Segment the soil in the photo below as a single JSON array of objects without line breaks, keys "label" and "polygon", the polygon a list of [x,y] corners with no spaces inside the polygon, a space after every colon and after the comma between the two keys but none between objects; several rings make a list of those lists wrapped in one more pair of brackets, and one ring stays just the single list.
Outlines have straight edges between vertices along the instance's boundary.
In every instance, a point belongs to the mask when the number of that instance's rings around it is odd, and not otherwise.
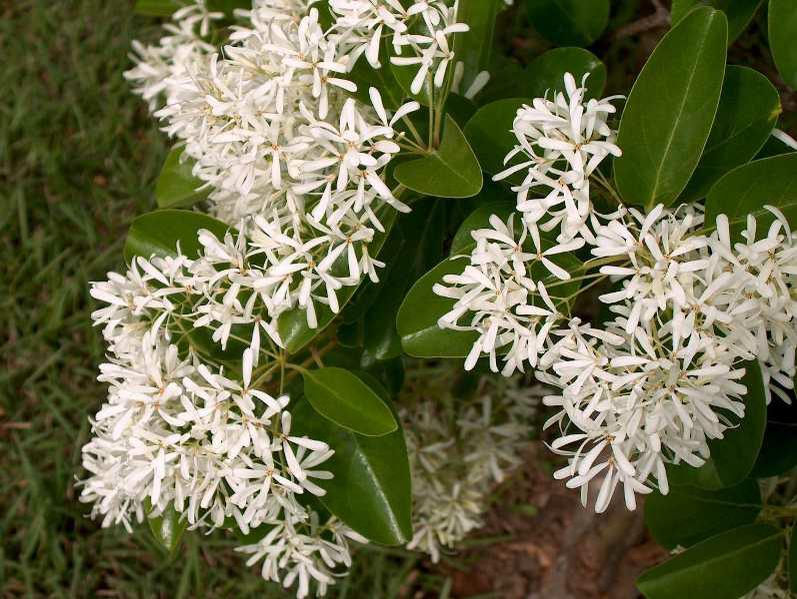
[{"label": "soil", "polygon": [[[486,517],[486,526],[476,534],[477,538],[506,538],[493,544],[476,546],[461,552],[456,557],[458,563],[468,564],[465,570],[441,565],[431,568],[453,578],[451,596],[464,598],[488,594],[503,599],[632,599],[640,596],[633,582],[642,571],[664,560],[668,554],[651,539],[645,528],[643,504],[633,512],[627,511],[620,492],[606,513],[599,515],[581,505],[578,492],[568,489],[543,468],[549,452],[541,443],[528,450],[527,461],[528,467],[500,490],[497,505]],[[534,509],[537,515],[528,515]]]}]

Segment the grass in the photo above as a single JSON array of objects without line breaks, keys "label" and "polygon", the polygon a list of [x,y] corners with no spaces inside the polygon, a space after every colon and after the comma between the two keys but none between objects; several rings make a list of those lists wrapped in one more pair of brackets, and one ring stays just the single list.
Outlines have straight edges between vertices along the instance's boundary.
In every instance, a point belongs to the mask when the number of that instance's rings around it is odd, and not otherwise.
[{"label": "grass", "polygon": [[[4,597],[274,597],[293,596],[267,584],[232,551],[233,542],[218,534],[204,539],[189,534],[177,559],[170,561],[160,554],[145,530],[130,536],[116,529],[102,529],[86,517],[87,507],[77,501],[76,477],[80,472],[80,449],[90,435],[87,417],[97,409],[106,391],[96,380],[96,367],[103,357],[103,344],[87,318],[93,305],[87,294],[88,282],[122,266],[121,251],[126,230],[133,217],[152,208],[152,186],[166,152],[166,140],[122,78],[132,38],[153,39],[157,23],[132,15],[131,3],[120,0],[0,0],[0,47],[4,50],[0,73],[0,219],[0,489],[0,594]],[[350,578],[336,586],[334,597],[396,596],[416,565],[416,558],[402,552],[370,552]],[[430,578],[425,586],[441,589],[444,581]]]}]

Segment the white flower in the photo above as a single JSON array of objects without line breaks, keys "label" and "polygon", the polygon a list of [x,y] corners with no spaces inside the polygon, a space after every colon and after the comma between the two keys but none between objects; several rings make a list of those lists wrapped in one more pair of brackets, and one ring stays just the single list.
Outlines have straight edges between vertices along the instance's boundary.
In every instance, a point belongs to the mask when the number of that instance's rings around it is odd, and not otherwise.
[{"label": "white flower", "polygon": [[502,382],[489,377],[481,377],[472,398],[459,397],[453,398],[461,408],[456,421],[451,421],[440,408],[441,398],[433,394],[418,402],[418,396],[430,391],[409,390],[407,399],[414,402],[410,408],[403,408],[400,413],[406,435],[411,462],[414,511],[414,535],[406,547],[428,553],[434,562],[438,562],[443,551],[452,549],[472,531],[481,526],[493,486],[503,481],[508,473],[522,463],[521,452],[527,445],[531,431],[531,420],[539,403],[540,387],[530,387],[519,377]]},{"label": "white flower", "polygon": [[[581,87],[577,87],[573,76],[568,72],[564,78],[566,95],[560,91],[551,98],[536,98],[531,105],[525,105],[519,109],[513,124],[513,132],[519,144],[504,158],[508,168],[495,176],[494,180],[501,180],[518,173],[523,173],[522,182],[511,187],[517,194],[518,208],[532,224],[545,220],[549,227],[560,226],[562,238],[566,240],[581,235],[590,242],[590,235],[582,230],[593,212],[589,196],[589,178],[608,155],[620,156],[621,150],[614,144],[615,134],[607,124],[607,118],[616,111],[611,102],[616,96],[601,100],[585,99],[586,91],[583,80]],[[550,209],[564,205],[555,211]]]}]

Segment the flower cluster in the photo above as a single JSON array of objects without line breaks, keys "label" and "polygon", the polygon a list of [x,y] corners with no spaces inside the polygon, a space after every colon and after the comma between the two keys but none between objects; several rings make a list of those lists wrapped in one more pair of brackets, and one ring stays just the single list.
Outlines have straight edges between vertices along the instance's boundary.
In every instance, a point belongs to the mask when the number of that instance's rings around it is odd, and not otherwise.
[{"label": "flower cluster", "polygon": [[333,35],[346,50],[353,65],[363,55],[373,69],[381,69],[380,53],[383,37],[389,38],[392,51],[389,62],[398,66],[407,66],[417,69],[411,83],[411,92],[417,95],[430,76],[438,89],[444,85],[448,68],[453,62],[455,56],[452,39],[453,34],[469,31],[468,25],[456,22],[458,2],[450,6],[442,0],[414,0],[408,3],[397,0],[330,0],[329,6],[335,18],[335,23],[332,29]]},{"label": "flower cluster", "polygon": [[489,495],[495,485],[503,481],[507,473],[521,464],[521,452],[530,440],[532,420],[542,395],[539,386],[530,386],[521,379],[498,380],[480,376],[474,396],[466,400],[460,397],[453,398],[460,408],[455,415],[447,414],[435,390],[428,399],[422,390],[414,390],[408,400],[417,402],[400,411],[411,459],[414,521],[414,535],[407,547],[428,553],[434,562],[438,561],[442,551],[453,549],[470,532],[482,526],[482,517],[488,507]]},{"label": "flower cluster", "polygon": [[168,105],[179,101],[179,88],[175,83],[189,76],[204,65],[216,49],[210,42],[211,23],[224,17],[222,13],[209,11],[204,0],[195,0],[193,3],[179,9],[173,14],[172,22],[164,25],[165,34],[156,45],[145,45],[137,41],[133,42],[133,53],[130,58],[135,62],[135,67],[125,72],[124,77],[134,86],[133,91],[147,101],[150,111],[155,111],[164,98]]},{"label": "flower cluster", "polygon": [[502,180],[518,173],[524,174],[522,180],[511,187],[517,194],[517,209],[523,216],[524,222],[538,225],[543,231],[560,230],[559,238],[564,241],[579,237],[592,241],[590,226],[596,217],[590,199],[590,177],[607,156],[620,156],[621,152],[614,142],[616,136],[606,121],[616,111],[611,102],[620,96],[599,100],[586,98],[585,77],[580,88],[569,72],[564,78],[565,92],[556,92],[552,98],[536,98],[531,106],[525,105],[518,110],[512,128],[519,144],[506,156],[507,169],[495,176],[494,180]]},{"label": "flower cluster", "polygon": [[[167,104],[155,114],[165,121],[165,130],[184,144],[182,159],[193,161],[193,173],[208,186],[211,213],[236,227],[244,218],[257,220],[254,242],[274,267],[268,282],[258,282],[269,287],[268,312],[272,319],[297,304],[306,309],[309,326],[316,327],[314,301],[324,302],[337,312],[335,291],[346,285],[357,285],[365,275],[377,280],[376,268],[382,265],[369,254],[369,245],[384,229],[394,210],[409,210],[384,183],[383,170],[400,148],[401,137],[394,129],[395,123],[420,106],[413,101],[388,114],[377,89],[369,89],[371,105],[364,106],[346,95],[358,88],[344,76],[351,61],[351,49],[321,28],[317,9],[307,9],[307,2],[277,2],[261,0],[248,13],[248,26],[235,26],[223,55],[213,54],[170,78]],[[228,247],[217,253],[228,259],[234,250]]]},{"label": "flower cluster", "polygon": [[300,597],[306,595],[310,577],[318,582],[320,591],[331,582],[331,572],[336,564],[350,562],[347,538],[360,538],[335,520],[318,523],[316,515],[302,504],[304,494],[320,496],[325,493],[316,481],[332,477],[322,466],[333,453],[325,442],[294,434],[288,396],[274,396],[261,389],[258,379],[265,373],[257,368],[259,349],[246,348],[242,356],[240,372],[232,372],[180,342],[191,330],[190,315],[183,310],[190,297],[207,293],[212,284],[208,264],[183,258],[138,258],[125,276],[111,273],[108,280],[92,286],[91,296],[107,305],[92,314],[108,345],[109,362],[101,365],[99,380],[109,383],[108,399],[92,421],[93,438],[82,448],[83,464],[89,475],[82,483],[81,501],[93,503],[92,515],[102,517],[103,527],[121,523],[130,531],[131,522],[161,515],[173,508],[192,528],[236,527],[243,535],[264,526],[271,538],[280,537],[264,551],[258,545],[241,548],[253,554],[253,561],[265,556],[264,577],[290,585],[298,579]]},{"label": "flower cluster", "polygon": [[[597,115],[606,113],[606,101],[581,103],[582,90],[573,90],[573,77],[564,78],[571,102],[566,113],[543,112],[552,105],[543,99],[535,101],[535,109],[521,108],[514,128],[526,131],[518,140],[531,159],[513,170],[528,170],[523,184],[515,188],[519,195],[518,212],[505,223],[494,215],[488,228],[472,232],[475,243],[461,274],[447,275],[434,291],[456,302],[439,321],[440,327],[478,333],[465,367],[470,369],[486,353],[492,370],[498,371],[498,356],[503,356],[504,375],[531,365],[538,380],[557,390],[545,398],[545,404],[559,409],[546,426],[558,425],[562,435],[551,444],[554,450],[568,456],[568,465],[555,474],[580,490],[586,504],[591,483],[597,484],[596,511],[605,510],[617,486],[622,485],[628,509],[636,507],[635,494],[649,492],[655,484],[665,494],[669,488],[664,464],[684,462],[697,468],[709,457],[708,440],[719,439],[744,413],[746,363],[759,362],[768,391],[788,400],[787,391],[793,388],[797,342],[797,302],[791,292],[797,282],[797,240],[783,215],[773,208],[757,220],[751,214],[746,223],[732,223],[721,214],[708,232],[700,207],[683,206],[670,211],[659,205],[646,214],[621,205],[613,214],[599,215],[589,208],[588,179],[604,156],[619,153],[608,141],[596,142],[576,131],[597,131],[608,140],[614,136]],[[614,316],[598,328],[571,315],[568,300],[573,294],[551,291],[579,286],[579,280],[611,287],[600,297]],[[549,178],[553,168],[562,185],[543,199],[529,199],[526,193]],[[544,239],[550,223],[563,224],[556,239]],[[593,258],[583,263],[569,254],[580,247]],[[547,150],[539,157],[525,141],[533,137],[536,147]],[[569,202],[582,193],[586,212]],[[519,231],[512,225],[518,216],[522,222]],[[583,124],[593,118],[597,126]]]}]

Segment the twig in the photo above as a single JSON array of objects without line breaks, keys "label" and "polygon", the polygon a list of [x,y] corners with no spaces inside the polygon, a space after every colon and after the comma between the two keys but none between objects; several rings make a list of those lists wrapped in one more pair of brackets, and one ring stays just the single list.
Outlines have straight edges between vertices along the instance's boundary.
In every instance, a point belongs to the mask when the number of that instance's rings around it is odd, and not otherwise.
[{"label": "twig", "polygon": [[644,32],[662,27],[670,26],[671,20],[671,16],[669,10],[661,4],[661,0],[651,0],[655,8],[654,13],[631,23],[629,23],[617,29],[612,36],[613,41],[637,35]]}]

